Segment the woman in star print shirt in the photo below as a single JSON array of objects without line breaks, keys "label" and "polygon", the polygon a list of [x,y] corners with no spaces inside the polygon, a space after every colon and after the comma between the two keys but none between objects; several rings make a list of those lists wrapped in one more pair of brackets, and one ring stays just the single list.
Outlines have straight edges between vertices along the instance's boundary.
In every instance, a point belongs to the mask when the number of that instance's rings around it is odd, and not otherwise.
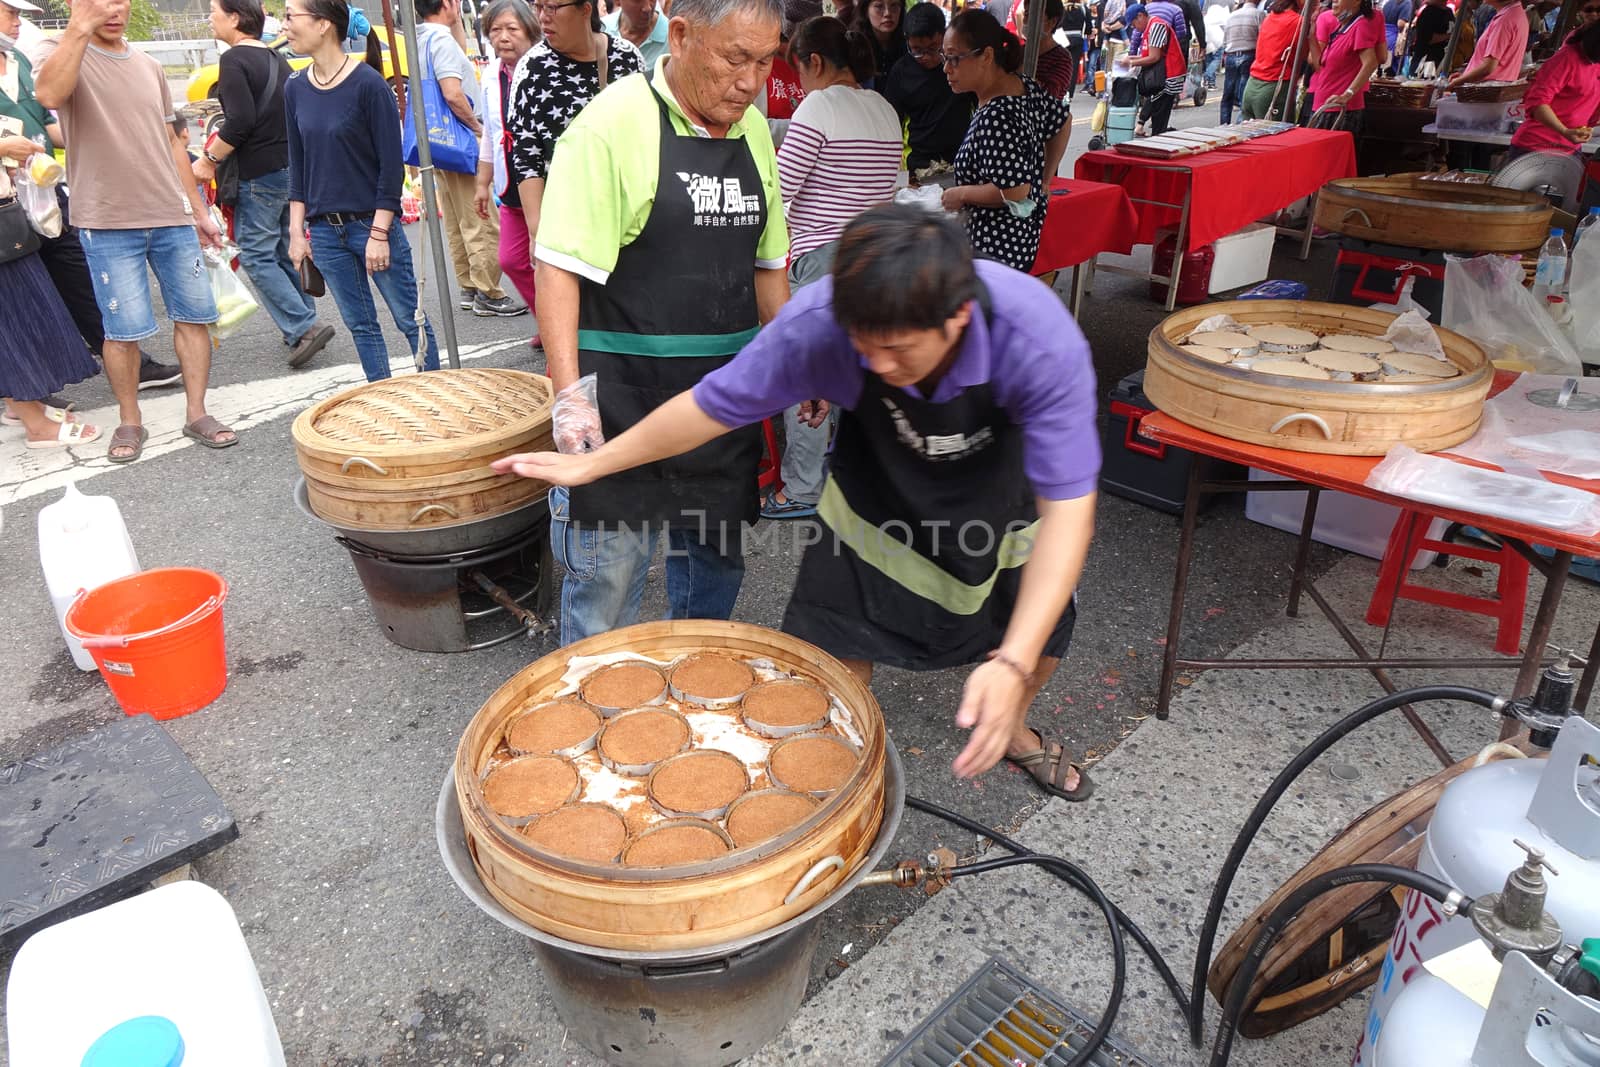
[{"label": "woman in star print shirt", "polygon": [[961,211],[975,254],[1029,272],[1036,258],[1048,194],[1047,175],[1054,176],[1067,144],[1071,126],[1069,109],[1033,81],[1018,74],[1024,52],[1020,41],[985,10],[967,9],[953,19],[943,41],[945,72],[954,93],[975,93],[979,103],[953,164],[957,184],[942,195],[946,210]]},{"label": "woman in star print shirt", "polygon": [[603,33],[597,0],[581,3],[532,3],[543,39],[522,57],[511,80],[511,105],[505,122],[511,139],[509,182],[518,188],[529,234],[529,248],[535,247],[544,182],[555,143],[583,107],[599,92],[599,49],[606,48],[607,85],[644,68],[638,48],[624,39]]}]

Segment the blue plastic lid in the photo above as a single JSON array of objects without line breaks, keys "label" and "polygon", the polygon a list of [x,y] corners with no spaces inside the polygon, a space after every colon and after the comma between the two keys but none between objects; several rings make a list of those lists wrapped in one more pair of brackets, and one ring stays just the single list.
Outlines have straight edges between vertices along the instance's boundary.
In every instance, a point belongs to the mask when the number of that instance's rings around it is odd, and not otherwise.
[{"label": "blue plastic lid", "polygon": [[107,1031],[96,1040],[82,1059],[80,1067],[179,1067],[184,1058],[184,1043],[176,1025],[166,1018],[159,1016],[144,1016],[128,1020]]},{"label": "blue plastic lid", "polygon": [[1591,216],[1593,216],[1600,213],[1600,206],[1594,206],[1589,209],[1588,214]]},{"label": "blue plastic lid", "polygon": [[1552,228],[1550,232],[1552,237],[1563,237],[1565,232],[1563,228]]}]

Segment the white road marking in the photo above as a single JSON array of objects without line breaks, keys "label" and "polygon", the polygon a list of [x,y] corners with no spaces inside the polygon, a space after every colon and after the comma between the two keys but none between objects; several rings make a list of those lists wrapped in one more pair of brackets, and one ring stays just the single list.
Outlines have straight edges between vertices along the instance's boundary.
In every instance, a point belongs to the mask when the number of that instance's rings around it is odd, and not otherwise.
[{"label": "white road marking", "polygon": [[[81,420],[102,428],[101,438],[84,446],[43,450],[29,450],[21,427],[8,427],[0,446],[0,506],[135,464],[114,464],[106,457],[111,433],[119,421],[115,404],[100,408],[75,412]],[[269,420],[295,414],[313,402],[365,381],[358,363],[346,362],[211,389],[207,398],[208,412],[241,434],[240,449],[249,449],[248,430]],[[140,406],[149,437],[138,464],[197,443],[182,435],[184,404],[183,388],[175,386],[158,394],[141,393]],[[513,338],[485,344],[462,346],[459,351],[463,363],[528,344],[525,338]],[[395,374],[411,373],[415,363],[409,353],[391,361]]]}]

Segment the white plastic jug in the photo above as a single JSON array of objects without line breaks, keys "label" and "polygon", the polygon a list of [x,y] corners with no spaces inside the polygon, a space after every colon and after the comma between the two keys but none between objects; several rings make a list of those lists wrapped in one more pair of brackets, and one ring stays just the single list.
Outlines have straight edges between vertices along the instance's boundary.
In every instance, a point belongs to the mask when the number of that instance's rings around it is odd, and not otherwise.
[{"label": "white plastic jug", "polygon": [[200,882],[179,881],[65,921],[33,934],[16,953],[6,988],[7,1044],[11,1067],[78,1067],[93,1044],[109,1030],[132,1019],[157,1015],[174,1025],[182,1041],[184,1067],[285,1067],[285,1055],[252,956],[232,910],[221,894]]},{"label": "white plastic jug", "polygon": [[38,535],[41,566],[60,629],[76,665],[83,671],[96,670],[96,663],[77,639],[67,632],[64,623],[65,613],[80,590],[91,590],[112,580],[138,572],[141,568],[116,502],[110,496],[84,496],[70,483],[62,499],[41,509],[38,516]]}]

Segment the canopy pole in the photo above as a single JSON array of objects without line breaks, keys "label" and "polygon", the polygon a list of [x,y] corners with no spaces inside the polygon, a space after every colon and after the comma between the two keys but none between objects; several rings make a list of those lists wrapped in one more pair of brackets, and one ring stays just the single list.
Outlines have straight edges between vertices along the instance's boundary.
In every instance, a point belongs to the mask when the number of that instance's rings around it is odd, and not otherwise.
[{"label": "canopy pole", "polygon": [[[432,160],[424,107],[412,107],[410,116],[416,136],[423,204],[424,241],[430,244],[441,308],[440,326],[443,331],[450,369],[459,369],[460,362],[442,231],[439,218]],[[399,13],[405,36],[408,80],[410,76],[410,64],[421,54],[418,45],[415,8],[411,0],[399,0]],[[420,336],[419,345],[426,345],[425,336]],[[419,289],[419,307],[422,296]]]}]

